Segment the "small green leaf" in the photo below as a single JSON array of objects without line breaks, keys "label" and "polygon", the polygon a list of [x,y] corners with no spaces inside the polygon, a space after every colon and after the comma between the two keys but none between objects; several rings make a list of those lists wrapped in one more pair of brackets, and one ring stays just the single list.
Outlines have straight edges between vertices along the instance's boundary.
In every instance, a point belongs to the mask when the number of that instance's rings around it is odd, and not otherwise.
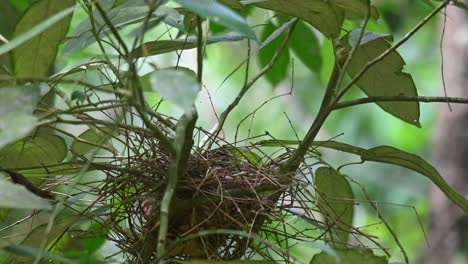
[{"label": "small green leaf", "polygon": [[98,128],[91,128],[82,133],[72,142],[71,149],[72,153],[78,155],[83,155],[88,153],[98,148],[110,150],[108,151],[112,152],[113,150],[112,144],[109,144],[109,140],[114,136],[115,132],[111,128],[105,127],[100,127]]},{"label": "small green leaf", "polygon": [[[402,72],[405,62],[398,52],[392,51],[390,54],[367,70],[361,78],[357,81],[357,85],[370,97],[377,96],[417,96],[417,92],[416,87],[410,74]],[[368,62],[373,60],[387,50],[391,46],[387,41],[389,36],[378,33],[367,32],[364,39],[365,43],[360,45],[349,64],[347,71],[351,77],[355,77],[365,66]],[[419,118],[420,114],[418,102],[376,102],[382,109],[400,119],[410,124],[420,127]],[[355,39],[354,35],[358,34],[356,30],[342,38],[349,44],[355,43]]]},{"label": "small green leaf", "polygon": [[0,166],[6,168],[16,168],[38,166],[44,166],[50,164],[55,164],[63,161],[67,153],[67,145],[62,137],[55,135],[40,135],[28,137],[11,144],[0,150]]},{"label": "small green leaf", "polygon": [[201,90],[200,85],[194,76],[196,73],[188,74],[186,70],[164,69],[156,71],[152,74],[151,79],[152,88],[162,97],[176,104],[186,112],[190,112],[198,93]]},{"label": "small green leaf", "polygon": [[[134,57],[143,57],[161,54],[179,50],[186,50],[196,48],[198,44],[196,38],[191,37],[186,39],[165,40],[153,41],[145,43],[141,46],[136,48],[131,52]],[[208,37],[206,43],[207,45],[219,42],[227,42],[239,41],[245,38],[240,35],[224,35],[220,36],[212,36]]]},{"label": "small green leaf", "polygon": [[12,183],[12,182],[0,179],[0,207],[20,209],[50,209],[52,208],[48,200],[42,198],[34,194],[21,185]]},{"label": "small green leaf", "polygon": [[[275,35],[275,39],[269,38],[273,34],[277,34],[278,32],[276,27],[272,23],[268,23],[264,28],[261,39],[268,45],[262,45],[258,53],[259,62],[261,67],[264,67],[271,63],[271,60],[275,54],[278,50],[286,36],[284,34],[280,36]],[[289,49],[284,49],[277,60],[273,66],[265,75],[265,76],[271,83],[274,87],[287,77],[288,73],[288,67],[290,59]]]},{"label": "small green leaf", "polygon": [[256,40],[256,36],[255,33],[244,18],[222,4],[214,0],[200,0],[196,1],[190,0],[173,0],[182,6],[201,16],[208,18],[216,23],[224,26],[244,35],[249,39]]},{"label": "small green leaf", "polygon": [[290,48],[292,49],[297,56],[304,64],[308,68],[312,71],[317,73],[320,71],[322,63],[322,59],[320,51],[320,45],[318,40],[314,32],[303,22],[299,22],[296,27],[289,43]]},{"label": "small green leaf", "polygon": [[328,235],[331,242],[329,244],[336,248],[345,248],[347,244],[352,225],[353,220],[354,206],[353,202],[354,196],[350,185],[346,178],[337,171],[328,167],[319,167],[315,173],[315,184],[318,194],[318,206],[324,216],[326,225],[330,230]]},{"label": "small green leaf", "polygon": [[41,259],[45,259],[53,261],[56,261],[60,263],[69,264],[76,264],[78,263],[74,261],[63,257],[52,254],[46,251],[39,248],[34,247],[22,246],[7,246],[1,249],[5,250],[7,252],[12,253],[19,256],[36,258],[37,256],[41,256]]},{"label": "small green leaf", "polygon": [[451,201],[463,209],[465,213],[468,213],[468,201],[463,196],[459,194],[449,185],[448,185],[435,168],[419,156],[388,146],[380,146],[378,147],[372,148],[365,152],[361,157],[363,161],[372,161],[392,164],[402,166],[417,172],[427,177],[443,191]]},{"label": "small green leaf", "polygon": [[[58,47],[64,38],[71,20],[71,15],[67,15],[42,32],[38,33],[32,38],[15,48],[12,53],[12,57],[15,75],[19,77],[38,78],[47,76],[56,56]],[[29,7],[16,26],[14,34],[18,36],[33,29],[37,25],[42,22],[52,20],[53,16],[67,11],[75,5],[75,1],[71,0],[42,0],[34,3]]]},{"label": "small green leaf", "polygon": [[314,256],[310,262],[310,264],[342,264],[340,263],[347,264],[388,264],[388,259],[384,256],[375,256],[371,249],[364,249],[350,248],[348,249],[337,249],[336,252],[338,255],[338,259],[335,257],[329,255],[324,252],[322,252]]}]

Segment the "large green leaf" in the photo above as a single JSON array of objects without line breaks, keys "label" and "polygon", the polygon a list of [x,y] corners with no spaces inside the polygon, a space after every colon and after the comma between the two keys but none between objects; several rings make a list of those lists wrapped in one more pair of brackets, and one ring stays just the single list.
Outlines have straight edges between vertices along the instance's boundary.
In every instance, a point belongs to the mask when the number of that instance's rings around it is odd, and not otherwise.
[{"label": "large green leaf", "polygon": [[[12,55],[15,76],[24,77],[38,78],[47,76],[50,68],[54,61],[56,56],[58,47],[64,38],[71,20],[71,15],[68,15],[55,23],[44,31],[35,36],[14,49]],[[14,33],[17,36],[22,34],[30,30],[40,23],[44,21],[50,20],[52,16],[68,10],[75,5],[75,1],[71,0],[40,0],[31,5],[17,24]]]},{"label": "large green leaf", "polygon": [[352,226],[354,210],[354,196],[350,185],[346,178],[337,171],[329,167],[319,167],[315,173],[315,184],[318,194],[318,206],[325,219],[325,223],[330,230],[327,235],[331,245],[336,248],[345,248],[347,244],[350,231]]},{"label": "large green leaf", "polygon": [[443,191],[447,196],[453,202],[467,213],[468,213],[468,201],[463,196],[459,194],[449,185],[446,182],[436,169],[426,161],[417,155],[403,151],[393,147],[387,146],[380,146],[369,149],[365,149],[333,141],[325,141],[323,142],[316,142],[317,146],[335,149],[337,150],[359,155],[363,161],[372,161],[398,165],[415,171],[427,177]]},{"label": "large green leaf", "polygon": [[289,42],[289,46],[294,52],[301,61],[312,71],[318,73],[320,70],[322,62],[322,58],[320,52],[320,45],[318,40],[314,32],[303,22],[299,22],[296,27],[290,41]]},{"label": "large green leaf", "polygon": [[[48,231],[48,224],[46,223],[38,226],[31,231],[19,245],[19,246],[23,247],[36,248],[40,248],[44,241],[46,246],[47,245],[55,240],[64,233],[74,224],[81,218],[78,216],[59,216],[54,223],[49,233]],[[10,254],[4,261],[5,264],[33,263],[34,257],[28,257]]]},{"label": "large green leaf", "polygon": [[55,261],[59,263],[70,264],[76,264],[78,263],[74,261],[57,255],[52,254],[46,251],[39,248],[34,247],[22,246],[8,246],[1,249],[5,250],[5,251],[19,256],[36,258],[36,257],[40,256],[40,259],[46,259],[50,261]]},{"label": "large green leaf", "polygon": [[63,161],[67,153],[67,147],[63,138],[56,135],[40,135],[28,137],[11,144],[0,150],[0,166],[6,168],[16,168],[38,166],[44,166],[50,164],[55,164]]},{"label": "large green leaf", "polygon": [[187,73],[187,70],[163,69],[154,72],[151,77],[152,88],[162,97],[174,103],[186,112],[190,112],[197,96],[201,88],[193,73]]},{"label": "large green leaf", "polygon": [[34,108],[39,99],[40,93],[38,87],[18,88],[20,87],[5,88],[0,88],[0,149],[9,144],[29,134],[36,126],[38,120],[33,114]]},{"label": "large green leaf", "polygon": [[332,1],[312,0],[272,0],[268,1],[262,1],[254,4],[257,6],[266,9],[272,10],[277,12],[283,14],[299,18],[307,22],[317,29],[323,34],[328,37],[337,36],[339,35],[340,27],[343,21],[344,17],[342,10],[330,2]]},{"label": "large green leaf", "polygon": [[459,194],[449,185],[448,185],[435,168],[419,156],[388,146],[379,146],[368,150],[361,155],[361,158],[366,161],[373,161],[392,164],[405,167],[426,176],[444,192],[450,200],[456,204],[466,212],[464,213],[468,213],[468,201],[463,196]]},{"label": "large green leaf", "polygon": [[75,7],[70,7],[55,14],[48,19],[44,21],[39,23],[29,30],[18,36],[13,39],[6,44],[0,46],[0,56],[16,48],[20,45],[24,43],[45,31],[62,19],[70,15],[73,11]]},{"label": "large green leaf", "polygon": [[111,144],[109,144],[109,140],[114,136],[115,132],[111,129],[106,127],[100,128],[91,128],[82,133],[72,142],[71,149],[72,153],[78,155],[83,155],[89,152],[99,148],[108,150],[112,152],[113,148]]},{"label": "large green leaf", "polygon": [[50,209],[52,208],[48,200],[42,198],[34,194],[21,185],[12,183],[12,182],[0,179],[0,207],[8,208],[23,209]]},{"label": "large green leaf", "polygon": [[[339,7],[343,9],[345,12],[346,17],[353,18],[360,18],[365,17],[365,16],[367,12],[367,0],[332,0],[328,1]],[[376,19],[379,17],[377,9],[371,5],[370,9],[371,13],[370,12],[371,18]]]},{"label": "large green leaf", "polygon": [[[269,23],[264,27],[261,38],[264,43],[269,42],[268,45],[262,44],[261,48],[258,53],[259,62],[261,67],[264,67],[271,63],[272,58],[278,50],[286,36],[283,34],[279,36],[275,36],[275,38],[271,40],[271,36],[277,34],[278,30],[272,23]],[[288,67],[290,59],[289,49],[283,49],[283,50],[279,57],[273,66],[264,76],[275,86],[287,77],[288,73]]]},{"label": "large green leaf", "polygon": [[244,18],[233,11],[224,5],[214,0],[200,0],[196,1],[190,0],[173,0],[182,6],[200,15],[201,16],[206,17],[218,24],[225,26],[230,29],[240,33],[251,39],[256,40],[256,36],[254,32],[250,26]]},{"label": "large green leaf", "polygon": [[[417,90],[410,74],[402,72],[405,63],[403,59],[397,51],[392,51],[389,55],[366,71],[362,77],[357,81],[357,85],[370,97],[377,96],[417,96]],[[378,33],[373,33],[367,32],[364,36],[362,43],[357,49],[347,69],[348,74],[352,77],[356,76],[368,62],[373,60],[384,52],[391,46],[388,42],[389,36]],[[420,127],[419,118],[420,114],[418,102],[376,102],[382,109],[400,119],[410,124]],[[360,30],[354,30],[342,39],[351,45],[355,44],[353,40]]]},{"label": "large green leaf", "polygon": [[338,256],[338,259],[333,256],[329,255],[324,252],[322,252],[314,256],[309,264],[371,264],[386,264],[389,262],[385,256],[375,256],[372,251],[373,250],[367,249],[363,249],[351,248],[349,249],[337,249],[336,252]]},{"label": "large green leaf", "polygon": [[[143,45],[136,48],[131,52],[134,57],[142,57],[155,55],[162,54],[174,51],[181,50],[186,50],[195,48],[198,44],[196,38],[190,37],[185,39],[163,40],[153,41],[145,43]],[[227,42],[239,41],[245,38],[240,35],[223,35],[221,36],[211,36],[207,38],[206,43],[207,45],[219,42]]]}]

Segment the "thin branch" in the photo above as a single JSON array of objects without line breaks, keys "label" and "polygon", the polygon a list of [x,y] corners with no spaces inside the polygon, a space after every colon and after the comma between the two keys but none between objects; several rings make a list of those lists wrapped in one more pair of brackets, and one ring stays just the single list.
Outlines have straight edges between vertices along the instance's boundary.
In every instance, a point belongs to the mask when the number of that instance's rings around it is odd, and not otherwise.
[{"label": "thin branch", "polygon": [[[215,128],[215,132],[213,134],[213,139],[215,139],[219,134],[227,118],[230,113],[239,103],[248,90],[255,84],[255,82],[268,72],[274,65],[283,51],[291,37],[296,25],[298,21],[297,18],[291,26],[287,36],[283,41],[271,60],[269,64],[264,67],[261,71],[248,82],[246,82],[237,96],[231,103],[224,112],[221,113],[219,122]],[[211,147],[212,142],[208,147]]]},{"label": "thin branch", "polygon": [[452,97],[446,97],[440,96],[442,97],[424,96],[379,96],[373,97],[362,98],[344,102],[338,103],[333,107],[333,110],[336,110],[353,106],[358,105],[371,103],[382,102],[408,102],[408,101],[412,102],[433,103],[447,103],[447,102],[459,104],[468,104],[468,98]]}]

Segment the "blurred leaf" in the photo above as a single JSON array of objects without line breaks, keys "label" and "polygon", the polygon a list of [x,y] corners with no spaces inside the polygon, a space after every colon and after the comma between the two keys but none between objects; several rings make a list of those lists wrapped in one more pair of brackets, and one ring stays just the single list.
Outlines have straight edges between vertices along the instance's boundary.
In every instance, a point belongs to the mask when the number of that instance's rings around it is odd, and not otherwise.
[{"label": "blurred leaf", "polygon": [[324,252],[322,252],[314,256],[309,264],[338,264],[342,263],[351,264],[387,264],[388,262],[387,258],[383,256],[374,256],[372,250],[366,249],[348,248],[350,249],[337,249],[336,252],[338,255],[339,260],[335,257],[329,255]]},{"label": "blurred leaf", "polygon": [[[272,23],[268,23],[264,28],[261,37],[263,41],[261,48],[258,53],[259,63],[262,68],[266,66],[271,63],[272,58],[278,50],[286,36],[283,34],[282,36],[276,35],[279,33],[276,28]],[[287,77],[288,73],[288,67],[290,59],[289,49],[283,49],[283,50],[279,57],[273,66],[265,75],[272,85],[275,86]],[[274,38],[269,38],[273,36]]]},{"label": "blurred leaf", "polygon": [[[137,0],[133,1],[130,1],[111,9],[111,5],[107,5],[103,7],[113,26],[119,29],[125,26],[141,22],[148,16],[150,9],[147,1],[143,0]],[[66,53],[77,51],[87,47],[97,41],[92,31],[92,25],[90,19],[86,19],[78,25],[78,26],[71,34],[69,39],[64,46],[63,52]],[[152,14],[151,13],[149,26],[146,30],[157,25],[162,21],[170,26],[178,28],[180,30],[184,30],[183,22],[181,14],[175,9],[161,4]],[[99,37],[103,38],[110,34],[110,28],[105,22],[100,13],[96,10],[93,14],[94,23]],[[141,27],[129,35],[141,34]]]},{"label": "blurred leaf", "polygon": [[313,0],[272,0],[268,1],[263,1],[254,4],[261,8],[272,10],[282,14],[299,18],[309,23],[327,37],[337,36],[339,35],[340,27],[343,22],[343,12],[337,7],[332,4],[331,1]]},{"label": "blurred leaf", "polygon": [[244,9],[245,7],[241,4],[239,0],[218,0],[218,1],[227,6],[231,8],[238,9]]},{"label": "blurred leaf", "polygon": [[[363,76],[357,81],[357,85],[370,97],[377,96],[417,96],[417,90],[410,74],[402,72],[405,62],[398,52],[392,51],[390,54],[367,70]],[[367,32],[364,39],[365,43],[360,45],[349,64],[347,71],[351,77],[355,77],[369,61],[373,60],[384,52],[391,46],[387,41],[388,36],[380,33],[375,33]],[[420,127],[419,118],[420,115],[418,102],[376,102],[382,109],[400,119],[410,124]],[[342,39],[351,44],[360,30],[354,30]]]},{"label": "blurred leaf", "polygon": [[9,214],[12,210],[13,209],[9,208],[0,207],[0,221],[3,221]]},{"label": "blurred leaf", "polygon": [[227,27],[253,40],[257,40],[255,33],[245,19],[227,7],[220,3],[214,0],[200,0],[196,1],[188,0],[173,0],[182,6],[202,16],[214,21],[214,22]]},{"label": "blurred leaf", "polygon": [[38,119],[33,114],[34,108],[39,99],[39,91],[34,91],[35,87],[30,88],[19,88],[21,87],[9,88],[0,88],[0,149],[16,140],[25,136],[31,132],[36,127]]},{"label": "blurred leaf", "polygon": [[[12,55],[14,70],[14,74],[19,77],[38,78],[47,76],[51,66],[55,60],[58,47],[64,38],[71,20],[71,15],[67,15],[53,24],[40,33],[38,31],[35,36],[17,47],[13,50]],[[58,15],[74,7],[76,1],[70,0],[41,0],[32,4],[25,13],[15,27],[14,35],[18,36],[31,30],[44,21],[54,21],[52,16]]]},{"label": "blurred leaf", "polygon": [[[329,1],[331,2],[335,5],[343,9],[346,15],[346,17],[355,19],[358,18],[364,18],[366,15],[367,11],[367,0],[333,0]],[[379,15],[377,9],[373,6],[370,7],[371,11],[371,18],[376,19],[380,16]]]},{"label": "blurred leaf", "polygon": [[336,248],[346,248],[353,221],[354,205],[354,196],[350,185],[346,178],[333,168],[325,167],[319,167],[315,173],[315,184],[318,194],[318,206],[325,219],[325,222],[330,231],[326,234],[329,235],[329,244]]},{"label": "blurred leaf", "polygon": [[75,7],[70,7],[55,14],[46,20],[38,24],[36,23],[34,27],[13,39],[6,44],[0,46],[0,56],[16,48],[22,44],[32,39],[38,35],[45,31],[64,18],[72,13]]},{"label": "blurred leaf", "polygon": [[190,74],[185,70],[166,69],[162,69],[154,72],[151,77],[151,83],[154,90],[162,97],[174,103],[186,112],[190,112],[200,89],[200,85],[194,76],[196,73]]},{"label": "blurred leaf", "polygon": [[232,264],[273,264],[278,263],[274,261],[258,260],[235,260],[225,261],[207,260],[192,260],[188,261],[185,261],[180,263],[195,264],[219,264],[223,263]]},{"label": "blurred leaf", "polygon": [[[190,37],[185,39],[164,40],[154,41],[148,42],[143,44],[132,51],[132,55],[135,57],[143,57],[161,54],[179,50],[186,50],[195,48],[198,44],[196,38]],[[220,36],[211,36],[207,38],[206,43],[207,45],[219,42],[224,42],[229,41],[229,42],[242,40],[244,36],[236,35],[224,35]]]},{"label": "blurred leaf", "polygon": [[22,246],[8,246],[1,249],[5,250],[7,252],[12,253],[19,256],[30,257],[36,258],[37,256],[41,256],[40,260],[41,259],[46,259],[52,261],[58,261],[59,263],[72,264],[76,264],[78,263],[74,261],[63,257],[52,254],[46,251],[39,248],[34,247]]},{"label": "blurred leaf", "polygon": [[55,135],[40,135],[33,137],[28,137],[11,144],[0,150],[0,166],[6,168],[16,168],[38,166],[43,166],[51,164],[55,164],[63,161],[67,153],[67,145],[62,137]]},{"label": "blurred leaf", "polygon": [[[78,173],[83,169],[82,165],[74,164],[58,164],[60,165],[55,165],[47,166],[44,168],[39,168],[22,170],[18,171],[18,173],[28,178],[35,177],[43,177],[61,175],[74,174]],[[88,171],[92,170],[92,168],[88,168],[87,172]]]},{"label": "blurred leaf", "polygon": [[[51,230],[47,232],[48,223],[43,224],[38,226],[32,230],[18,246],[25,247],[40,247],[44,241],[46,246],[61,236],[75,223],[80,219],[80,216],[59,216],[55,221]],[[4,264],[32,263],[34,258],[30,257],[24,257],[16,255],[10,254],[5,260]]]},{"label": "blurred leaf", "polygon": [[388,146],[379,146],[368,150],[361,155],[362,160],[367,161],[372,161],[392,164],[401,166],[412,170],[426,176],[444,192],[450,200],[463,209],[465,213],[468,213],[468,201],[463,196],[459,194],[449,185],[448,185],[435,168],[419,156]]},{"label": "blurred leaf", "polygon": [[289,42],[289,46],[303,63],[307,67],[312,71],[317,73],[321,70],[322,58],[320,52],[320,45],[318,40],[314,32],[303,22],[299,22],[296,27],[290,41]]},{"label": "blurred leaf", "polygon": [[52,207],[47,199],[44,199],[34,194],[21,185],[12,183],[12,182],[0,179],[0,207],[20,209],[51,209]]},{"label": "blurred leaf", "polygon": [[72,142],[71,149],[72,153],[78,155],[83,155],[88,153],[98,148],[105,149],[113,153],[113,146],[109,143],[110,139],[114,136],[115,132],[113,129],[106,127],[99,127],[97,128],[91,128],[82,133]]}]

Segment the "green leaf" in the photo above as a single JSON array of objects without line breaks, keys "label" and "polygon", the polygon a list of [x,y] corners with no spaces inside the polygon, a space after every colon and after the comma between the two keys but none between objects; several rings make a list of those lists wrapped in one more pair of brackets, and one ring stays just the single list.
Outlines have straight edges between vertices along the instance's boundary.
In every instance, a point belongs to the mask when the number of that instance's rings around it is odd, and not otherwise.
[{"label": "green leaf", "polygon": [[[196,38],[191,37],[186,39],[164,40],[155,41],[147,42],[136,48],[132,52],[132,56],[137,58],[161,54],[179,50],[186,50],[196,48],[198,45]],[[224,35],[220,36],[211,36],[207,38],[206,43],[207,45],[219,42],[223,42],[230,41],[228,42],[239,41],[245,38],[240,35]]]},{"label": "green leaf", "polygon": [[[344,10],[346,17],[351,18],[362,18],[366,16],[367,11],[367,0],[331,0],[330,2]],[[377,10],[375,7],[371,6],[371,18],[376,19],[378,19],[379,15]]]},{"label": "green leaf", "polygon": [[[278,32],[276,27],[272,23],[268,23],[264,28],[261,38],[267,45],[262,44],[261,48],[258,53],[259,62],[261,67],[265,67],[270,63],[272,58],[281,45],[286,36],[284,34],[280,36],[275,36]],[[265,76],[270,82],[274,87],[287,77],[288,73],[288,67],[290,59],[289,49],[284,49],[277,60],[273,66],[265,75]],[[274,39],[270,38],[274,34]]]},{"label": "green leaf", "polygon": [[315,185],[319,196],[318,199],[318,206],[325,219],[325,223],[330,230],[328,234],[330,240],[330,244],[337,248],[345,248],[347,244],[349,235],[352,226],[354,209],[354,196],[350,185],[346,178],[337,171],[332,168],[326,167],[319,167],[315,173]]},{"label": "green leaf", "polygon": [[51,209],[52,207],[47,199],[44,199],[38,196],[27,190],[24,186],[17,184],[12,183],[12,182],[0,179],[0,207],[12,208],[19,209]]},{"label": "green leaf", "polygon": [[365,152],[361,157],[363,161],[372,161],[393,164],[405,167],[426,176],[444,192],[450,200],[463,209],[465,213],[468,213],[468,201],[463,196],[459,194],[449,185],[448,185],[435,168],[419,156],[388,146],[381,146],[372,148]]},{"label": "green leaf", "polygon": [[[80,173],[83,168],[83,166],[82,165],[74,164],[56,164],[58,165],[53,165],[39,168],[22,170],[18,171],[18,173],[28,178],[34,177],[41,178],[39,177],[55,176],[60,175],[75,174]],[[88,168],[87,171],[93,170],[92,169],[92,168]]]},{"label": "green leaf", "polygon": [[11,88],[0,88],[0,149],[9,144],[27,135],[36,127],[38,120],[33,114],[34,108],[39,99],[40,93],[37,87],[21,88],[17,87]]},{"label": "green leaf", "polygon": [[322,252],[314,256],[310,262],[310,264],[338,264],[342,263],[351,264],[386,264],[389,262],[385,256],[374,256],[372,250],[366,249],[348,248],[350,249],[337,249],[336,252],[338,255],[338,260],[334,257],[329,255],[324,252]]},{"label": "green leaf", "polygon": [[[417,96],[417,90],[410,74],[402,72],[405,62],[398,52],[393,51],[381,61],[372,66],[356,83],[369,97],[378,96]],[[387,50],[391,45],[387,42],[388,36],[376,33],[367,32],[364,39],[365,43],[358,47],[355,54],[349,64],[347,71],[351,77],[355,77],[369,61],[373,60]],[[376,102],[382,109],[400,119],[410,124],[420,127],[419,118],[420,114],[418,102]],[[359,30],[354,30],[349,35],[349,41],[346,41],[348,34],[342,39],[351,44],[353,39]]]},{"label": "green leaf", "polygon": [[105,149],[113,153],[113,146],[109,143],[110,139],[115,135],[115,131],[110,128],[106,127],[100,127],[98,128],[91,128],[82,133],[72,142],[71,149],[72,153],[78,155],[83,155],[88,153],[98,148]]},{"label": "green leaf", "polygon": [[55,14],[45,21],[38,24],[29,30],[18,36],[4,45],[0,46],[0,56],[16,48],[20,45],[24,43],[45,31],[56,23],[58,22],[72,13],[75,7],[70,7]]},{"label": "green leaf", "polygon": [[36,258],[37,256],[41,256],[40,260],[41,259],[45,259],[53,261],[58,261],[59,263],[72,264],[76,264],[78,263],[74,261],[63,257],[52,254],[46,251],[39,248],[34,247],[22,246],[6,246],[6,247],[1,248],[7,252],[12,253],[19,256],[30,257]]},{"label": "green leaf", "polygon": [[340,27],[343,22],[344,16],[342,10],[332,4],[331,1],[315,0],[272,0],[268,1],[263,1],[254,4],[261,8],[272,10],[282,14],[299,18],[310,24],[327,37],[337,36],[339,35]]},{"label": "green leaf", "polygon": [[312,71],[317,73],[320,71],[322,63],[322,59],[320,51],[320,44],[314,32],[303,22],[299,22],[296,27],[290,41],[289,42],[289,46],[294,52],[297,56],[304,64],[308,68]]},{"label": "green leaf", "polygon": [[227,7],[220,3],[214,0],[200,0],[196,1],[190,0],[173,0],[182,6],[201,16],[208,18],[216,23],[217,23],[231,29],[244,35],[248,38],[253,40],[257,40],[255,33],[245,19]]},{"label": "green leaf", "polygon": [[151,81],[152,87],[160,96],[174,103],[186,112],[190,112],[197,96],[197,95],[201,88],[199,83],[195,77],[195,73],[190,74],[185,70],[166,69],[162,69],[154,72],[151,77]]},{"label": "green leaf", "polygon": [[445,181],[436,169],[425,160],[418,156],[390,146],[380,146],[369,149],[365,149],[333,141],[327,141],[325,142],[314,142],[317,146],[335,149],[349,153],[360,155],[363,161],[372,161],[398,165],[415,171],[427,177],[435,184],[446,194],[448,198],[467,213],[468,213],[468,201],[463,196],[459,194],[449,185]]},{"label": "green leaf", "polygon": [[51,164],[55,164],[63,161],[67,153],[67,147],[64,139],[56,135],[40,135],[28,137],[11,144],[0,150],[0,166],[6,168],[16,168],[38,166],[43,166]]},{"label": "green leaf", "polygon": [[[45,245],[48,245],[59,237],[63,235],[68,229],[80,219],[80,216],[59,216],[53,224],[53,228],[48,233],[48,223],[42,224],[33,229],[23,240],[18,246],[25,247],[32,247],[37,248],[41,247],[42,243],[45,242]],[[21,256],[10,254],[5,260],[5,264],[29,263],[33,262],[34,258],[30,257]]]},{"label": "green leaf", "polygon": [[[58,20],[52,25],[40,33],[38,31],[35,36],[14,49],[12,53],[12,57],[15,75],[19,77],[39,78],[47,76],[56,56],[58,47],[64,38],[71,20],[71,15],[68,15]],[[74,7],[76,1],[70,0],[41,0],[32,4],[25,13],[17,24],[14,33],[16,37],[36,27],[40,22],[52,20],[54,15],[58,15],[62,12],[68,13],[70,9]]]}]

